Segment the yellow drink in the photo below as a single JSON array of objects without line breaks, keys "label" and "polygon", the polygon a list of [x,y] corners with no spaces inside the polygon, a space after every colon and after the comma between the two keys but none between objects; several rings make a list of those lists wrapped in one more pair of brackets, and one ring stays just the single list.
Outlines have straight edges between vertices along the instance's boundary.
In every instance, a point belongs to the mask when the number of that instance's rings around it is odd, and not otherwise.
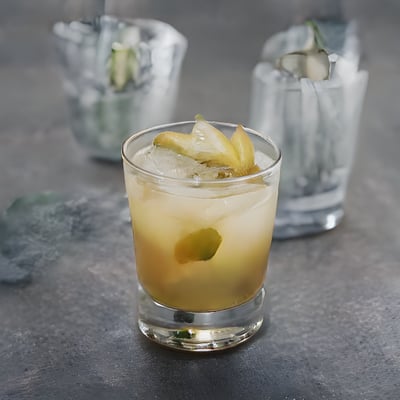
[{"label": "yellow drink", "polygon": [[[233,191],[229,188],[207,189],[185,187],[174,192],[173,187],[168,191],[139,177],[128,176],[126,182],[133,225],[137,272],[139,280],[144,289],[158,302],[170,307],[194,311],[205,311],[218,310],[235,306],[252,298],[263,284],[271,241],[277,198],[277,189],[261,183],[244,183]],[[181,240],[191,234],[209,228],[215,230],[222,238],[220,246],[213,257],[207,260],[179,262],[176,253],[176,246]]]}]

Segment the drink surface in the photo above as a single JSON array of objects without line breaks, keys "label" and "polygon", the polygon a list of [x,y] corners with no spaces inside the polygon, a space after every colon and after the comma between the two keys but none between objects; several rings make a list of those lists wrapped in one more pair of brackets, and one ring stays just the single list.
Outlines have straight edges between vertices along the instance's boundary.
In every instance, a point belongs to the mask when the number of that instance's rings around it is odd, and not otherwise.
[{"label": "drink surface", "polygon": [[[133,226],[137,273],[141,285],[155,301],[167,306],[188,311],[209,311],[220,310],[236,306],[250,300],[262,286],[266,270],[277,202],[277,184],[265,184],[262,178],[214,186],[201,184],[202,180],[216,179],[223,174],[223,167],[207,167],[198,162],[169,150],[148,147],[139,151],[132,159],[133,164],[156,174],[178,178],[194,178],[200,185],[188,184],[167,185],[160,179],[149,179],[145,176],[125,171],[125,177]],[[255,157],[260,168],[267,168],[273,161],[262,152],[256,152]]]}]

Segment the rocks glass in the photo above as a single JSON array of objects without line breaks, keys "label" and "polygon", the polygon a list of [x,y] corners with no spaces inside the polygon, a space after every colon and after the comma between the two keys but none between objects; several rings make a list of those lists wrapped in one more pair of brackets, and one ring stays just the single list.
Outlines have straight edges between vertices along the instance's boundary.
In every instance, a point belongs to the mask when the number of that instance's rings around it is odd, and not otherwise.
[{"label": "rocks glass", "polygon": [[[223,349],[234,346],[246,340],[258,331],[264,318],[264,282],[272,236],[276,207],[280,165],[280,151],[270,139],[265,139],[252,130],[246,129],[257,151],[268,158],[268,166],[251,175],[225,179],[176,178],[164,175],[163,160],[151,160],[151,164],[156,164],[158,173],[138,164],[135,155],[144,148],[151,145],[155,136],[162,131],[191,132],[194,122],[182,122],[148,129],[129,137],[123,144],[122,151],[126,185],[132,221],[138,284],[138,322],[141,332],[153,341],[172,348],[193,351],[209,351]],[[211,123],[229,137],[236,128],[235,124]],[[201,260],[190,258],[188,252],[201,252]],[[177,168],[183,167],[177,161]]]}]

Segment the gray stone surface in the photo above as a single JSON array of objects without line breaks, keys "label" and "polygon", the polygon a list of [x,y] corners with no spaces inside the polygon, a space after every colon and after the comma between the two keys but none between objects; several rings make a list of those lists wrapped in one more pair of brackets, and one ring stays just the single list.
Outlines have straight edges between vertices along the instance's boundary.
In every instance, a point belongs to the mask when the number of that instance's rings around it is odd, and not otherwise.
[{"label": "gray stone surface", "polygon": [[[343,2],[345,16],[359,18],[364,51],[364,63],[371,75],[361,127],[358,151],[349,189],[345,220],[338,228],[327,234],[284,242],[274,242],[267,279],[271,302],[271,324],[248,343],[232,351],[202,356],[173,352],[154,345],[141,337],[135,324],[134,276],[131,238],[128,225],[114,216],[115,208],[93,201],[88,209],[95,220],[98,212],[114,222],[99,230],[96,241],[66,238],[68,245],[60,247],[58,256],[29,270],[29,278],[18,285],[0,284],[0,400],[41,399],[269,399],[275,400],[328,399],[398,399],[400,395],[400,216],[398,209],[400,194],[400,131],[399,108],[400,78],[398,42],[400,31],[400,3],[395,0],[352,0]],[[121,166],[90,161],[74,141],[66,123],[64,99],[49,36],[50,27],[55,20],[77,15],[79,2],[15,0],[0,3],[0,208],[4,209],[15,197],[50,190],[62,193],[68,198],[82,197],[82,193],[100,193],[111,202],[123,194]],[[189,38],[190,45],[182,76],[181,92],[176,119],[188,119],[200,111],[209,119],[247,121],[251,71],[266,37],[294,20],[292,2],[270,1],[241,2],[224,0],[203,2],[121,1],[108,3],[109,11],[128,16],[155,17],[172,23]],[[16,265],[20,269],[14,280],[18,282],[29,269],[4,253],[0,260],[0,275],[10,277]]]}]

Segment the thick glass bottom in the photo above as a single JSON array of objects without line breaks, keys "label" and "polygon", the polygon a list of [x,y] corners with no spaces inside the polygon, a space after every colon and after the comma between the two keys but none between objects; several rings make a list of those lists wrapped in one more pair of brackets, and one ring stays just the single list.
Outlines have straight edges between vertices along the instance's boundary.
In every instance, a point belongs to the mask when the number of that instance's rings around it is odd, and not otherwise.
[{"label": "thick glass bottom", "polygon": [[337,206],[324,209],[301,211],[294,211],[286,209],[278,209],[275,224],[273,236],[274,239],[286,239],[310,235],[316,234],[334,229],[343,220],[344,212],[341,204],[337,205]]},{"label": "thick glass bottom", "polygon": [[264,306],[265,294],[265,289],[261,288],[254,298],[239,306],[219,311],[205,312],[188,312],[167,307],[156,302],[139,286],[138,310],[139,314],[138,323],[140,331],[148,338],[157,343],[174,349],[195,352],[207,352],[226,349],[236,346],[252,337],[261,328],[266,310]]}]

